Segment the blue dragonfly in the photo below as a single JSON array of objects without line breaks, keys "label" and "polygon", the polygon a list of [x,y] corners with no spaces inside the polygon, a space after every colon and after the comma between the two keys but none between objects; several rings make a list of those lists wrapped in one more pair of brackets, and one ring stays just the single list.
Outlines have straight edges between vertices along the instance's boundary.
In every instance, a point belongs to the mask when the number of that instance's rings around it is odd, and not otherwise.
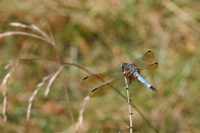
[{"label": "blue dragonfly", "polygon": [[132,61],[134,62],[129,64],[127,63],[123,63],[120,65],[120,69],[115,69],[105,72],[88,76],[82,79],[81,84],[81,86],[88,87],[92,88],[93,89],[90,93],[89,96],[92,97],[100,96],[105,94],[110,90],[122,87],[125,87],[125,82],[124,77],[125,75],[128,80],[128,84],[131,85],[132,82],[136,80],[137,80],[153,91],[157,92],[156,88],[149,83],[149,82],[144,79],[144,77],[150,74],[155,71],[158,67],[158,62],[154,62],[154,53],[151,51],[147,51],[144,55],[134,61]]}]

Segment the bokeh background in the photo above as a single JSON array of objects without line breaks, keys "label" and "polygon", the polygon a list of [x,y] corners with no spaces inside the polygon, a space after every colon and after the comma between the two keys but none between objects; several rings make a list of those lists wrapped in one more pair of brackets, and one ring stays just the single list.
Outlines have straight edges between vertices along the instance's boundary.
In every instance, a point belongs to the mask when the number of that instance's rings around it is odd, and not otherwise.
[{"label": "bokeh background", "polygon": [[[0,0],[0,33],[2,34],[8,31],[21,31],[39,34],[33,30],[20,27],[14,27],[10,26],[10,22],[19,22],[28,25],[34,24],[47,34],[54,37],[55,41],[55,47],[41,40],[31,37],[19,35],[15,36],[0,36],[0,81],[2,82],[9,70],[4,69],[8,61],[25,58],[30,58],[41,57],[45,59],[54,59],[58,62],[52,62],[48,60],[33,60],[20,64],[9,79],[7,95],[8,99],[7,108],[7,122],[3,122],[3,116],[0,120],[0,129],[1,133],[47,133],[55,132],[60,133],[68,133],[75,132],[75,127],[81,107],[85,97],[89,94],[92,88],[84,88],[79,85],[81,79],[89,74],[82,69],[67,64],[53,83],[49,95],[44,98],[44,93],[47,86],[47,82],[39,91],[33,102],[30,120],[26,122],[26,115],[29,99],[32,94],[44,77],[56,72],[60,66],[58,58],[63,62],[74,63],[78,64],[91,72],[96,73],[102,72],[114,68],[119,67],[120,63],[129,62],[139,57],[149,50],[154,51],[156,59],[159,63],[159,67],[152,75],[147,77],[147,80],[157,88],[158,92],[154,93],[142,85],[136,85],[131,88],[131,98],[134,104],[142,113],[146,119],[145,121],[135,108],[133,108],[133,128],[134,132],[143,133],[147,132],[150,133],[156,132],[163,133],[200,133],[200,84],[199,80],[200,70],[200,0],[184,0],[180,1],[162,0],[128,0],[124,1],[116,0],[59,0],[55,1],[45,0],[41,1],[37,0],[26,1],[20,0]],[[82,133],[103,132],[101,133],[118,132],[128,132],[129,119],[127,101],[114,92],[101,97],[89,99],[84,111],[83,122],[78,132]],[[0,96],[0,109],[3,110],[3,96]]]}]

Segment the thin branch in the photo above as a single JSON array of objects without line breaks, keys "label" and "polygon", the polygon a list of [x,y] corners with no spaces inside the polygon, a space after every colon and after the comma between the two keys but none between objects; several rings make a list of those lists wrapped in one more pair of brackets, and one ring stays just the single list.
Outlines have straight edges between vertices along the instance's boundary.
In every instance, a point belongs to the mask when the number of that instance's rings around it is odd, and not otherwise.
[{"label": "thin branch", "polygon": [[142,112],[142,110],[141,112],[137,106],[135,106],[131,101],[131,106],[137,111],[142,118],[144,122],[146,122],[147,125],[151,128],[157,133],[159,133],[158,129],[153,126],[150,121]]},{"label": "thin branch", "polygon": [[129,90],[128,79],[128,78],[125,74],[124,72],[124,77],[126,90],[127,94],[127,100],[128,104],[129,116],[130,126],[129,124],[130,133],[134,132],[133,131],[133,129],[132,116],[133,114],[131,106],[131,102]]}]

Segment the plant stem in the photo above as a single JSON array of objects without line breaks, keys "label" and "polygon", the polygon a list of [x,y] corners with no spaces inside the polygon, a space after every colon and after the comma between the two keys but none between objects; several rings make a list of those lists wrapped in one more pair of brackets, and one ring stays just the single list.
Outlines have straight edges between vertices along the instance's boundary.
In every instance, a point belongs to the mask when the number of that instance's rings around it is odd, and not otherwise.
[{"label": "plant stem", "polygon": [[125,81],[127,96],[128,108],[129,112],[130,126],[129,124],[130,133],[132,133],[133,126],[132,119],[132,115],[133,113],[131,107],[131,101],[129,91],[129,87],[128,80],[125,74],[124,76]]}]

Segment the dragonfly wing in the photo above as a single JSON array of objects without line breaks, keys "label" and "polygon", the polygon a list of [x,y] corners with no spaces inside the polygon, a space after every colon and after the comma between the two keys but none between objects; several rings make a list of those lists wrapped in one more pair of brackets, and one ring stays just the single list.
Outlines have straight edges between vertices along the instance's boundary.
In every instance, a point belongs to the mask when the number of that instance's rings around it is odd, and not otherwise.
[{"label": "dragonfly wing", "polygon": [[122,76],[119,77],[114,79],[104,83],[104,84],[101,85],[92,90],[89,95],[90,97],[103,96],[101,95],[107,94],[113,90],[119,92],[119,89],[123,90],[124,86],[125,88],[125,84],[124,77]]},{"label": "dragonfly wing", "polygon": [[133,64],[138,68],[143,69],[147,67],[149,65],[154,61],[154,53],[151,51],[147,51],[144,55],[134,61]]},{"label": "dragonfly wing", "polygon": [[154,72],[158,67],[158,62],[154,62],[156,63],[153,63],[148,66],[144,69],[140,70],[139,68],[139,74],[144,77],[145,77]]},{"label": "dragonfly wing", "polygon": [[82,79],[82,81],[80,83],[81,86],[84,86],[84,88],[95,88],[101,85],[106,83],[107,82],[112,80],[124,74],[118,69],[112,69],[114,70],[110,70],[110,71],[97,74],[94,74],[86,77]]}]

